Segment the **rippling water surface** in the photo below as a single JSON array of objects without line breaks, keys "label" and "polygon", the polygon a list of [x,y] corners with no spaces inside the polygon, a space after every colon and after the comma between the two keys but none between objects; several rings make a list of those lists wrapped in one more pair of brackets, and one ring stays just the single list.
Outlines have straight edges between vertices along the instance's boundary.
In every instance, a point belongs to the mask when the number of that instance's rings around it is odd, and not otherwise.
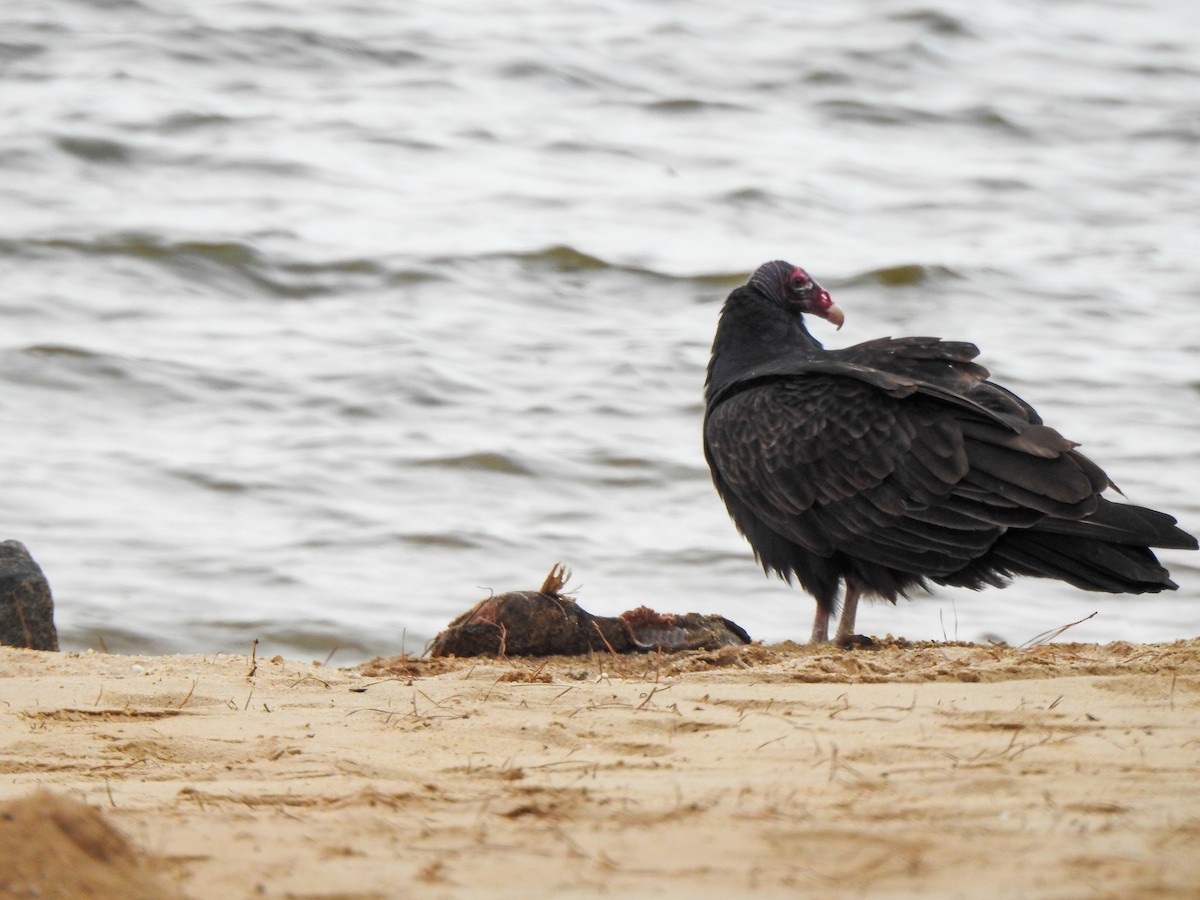
[{"label": "rippling water surface", "polygon": [[[1173,511],[1192,532],[1200,528],[1200,103],[1200,14],[1179,2],[853,2],[822,7],[780,3],[450,3],[50,0],[0,12],[0,92],[5,112],[0,154],[0,466],[0,537],[24,540],[51,578],[64,645],[129,651],[242,650],[257,636],[268,651],[349,661],[422,643],[486,591],[534,587],[558,559],[575,570],[581,603],[602,614],[646,603],[666,611],[722,612],[769,641],[808,634],[812,601],[760,574],[712,489],[699,445],[703,372],[720,302],[761,261],[782,257],[810,268],[848,313],[842,333],[813,328],[832,347],[903,332],[975,340],[991,370],[1102,463],[1133,500]],[[1183,589],[1168,596],[1115,599],[1033,580],[984,594],[943,590],[896,609],[875,605],[859,613],[866,632],[1019,641],[1099,610],[1069,635],[1081,639],[1168,639],[1200,633],[1200,567],[1195,554],[1164,553]]]}]

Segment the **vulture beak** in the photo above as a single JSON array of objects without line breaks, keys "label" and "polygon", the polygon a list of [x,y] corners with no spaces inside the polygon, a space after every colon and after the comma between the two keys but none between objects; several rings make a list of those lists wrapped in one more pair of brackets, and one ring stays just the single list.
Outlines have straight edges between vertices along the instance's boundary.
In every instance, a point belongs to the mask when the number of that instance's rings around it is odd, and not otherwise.
[{"label": "vulture beak", "polygon": [[813,297],[806,302],[806,309],[813,314],[829,321],[839,330],[842,326],[845,318],[843,312],[832,299],[828,291],[819,288],[819,285],[813,285],[818,288]]}]

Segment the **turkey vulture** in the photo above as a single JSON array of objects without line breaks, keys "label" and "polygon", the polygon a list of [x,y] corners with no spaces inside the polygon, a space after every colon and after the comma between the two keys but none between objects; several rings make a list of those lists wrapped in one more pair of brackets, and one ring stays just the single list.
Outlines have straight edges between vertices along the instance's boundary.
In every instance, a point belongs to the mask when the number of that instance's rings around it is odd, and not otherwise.
[{"label": "turkey vulture", "polygon": [[729,295],[720,316],[707,373],[703,447],[717,490],[764,570],[800,583],[818,603],[811,640],[825,643],[841,582],[846,586],[836,640],[852,644],[857,602],[864,594],[891,601],[928,582],[969,588],[1002,587],[1015,575],[1055,578],[1091,591],[1145,593],[1177,588],[1149,547],[1197,549],[1197,542],[1169,515],[1100,496],[1113,485],[1105,473],[1013,393],[987,380],[989,371],[972,361],[979,353],[975,345],[929,337],[881,338],[840,350],[827,350],[806,331],[804,313],[842,325],[844,315],[825,290],[800,267],[776,260],[765,264]]}]

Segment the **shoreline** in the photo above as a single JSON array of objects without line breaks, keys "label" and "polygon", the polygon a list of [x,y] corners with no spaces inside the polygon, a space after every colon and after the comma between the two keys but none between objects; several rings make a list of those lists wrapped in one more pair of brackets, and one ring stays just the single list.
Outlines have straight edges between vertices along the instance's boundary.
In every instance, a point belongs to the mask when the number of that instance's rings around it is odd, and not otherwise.
[{"label": "shoreline", "polygon": [[[270,896],[320,898],[730,895],[928,897],[1194,897],[1200,888],[1200,858],[1189,850],[1200,833],[1200,638],[1168,644],[1050,644],[1026,650],[967,644],[886,642],[880,651],[850,652],[786,644],[658,656],[483,660],[393,658],[346,670],[290,661],[229,656],[123,656],[0,649],[0,803],[12,803],[40,788],[87,804],[130,841],[155,878],[189,898]],[[29,855],[57,852],[45,836]]]}]

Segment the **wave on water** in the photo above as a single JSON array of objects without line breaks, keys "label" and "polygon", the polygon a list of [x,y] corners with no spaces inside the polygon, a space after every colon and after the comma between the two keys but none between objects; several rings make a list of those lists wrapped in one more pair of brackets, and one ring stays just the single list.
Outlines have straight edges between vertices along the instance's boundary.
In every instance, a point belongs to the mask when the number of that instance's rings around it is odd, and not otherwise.
[{"label": "wave on water", "polygon": [[406,533],[398,535],[398,539],[413,546],[454,550],[476,549],[482,545],[481,541],[469,538],[459,531],[452,533]]},{"label": "wave on water", "polygon": [[423,267],[392,267],[377,258],[349,258],[318,262],[282,260],[245,241],[172,240],[151,234],[130,232],[92,238],[52,238],[0,239],[0,256],[42,258],[52,254],[69,254],[87,258],[129,259],[161,267],[191,283],[219,282],[231,277],[249,287],[254,295],[290,300],[302,300],[356,291],[373,291],[409,285],[439,278],[434,269]]},{"label": "wave on water", "polygon": [[366,38],[343,31],[336,33],[327,28],[315,29],[270,25],[227,26],[202,22],[203,16],[164,17],[156,33],[162,37],[160,47],[172,60],[193,65],[220,65],[234,67],[337,70],[346,66],[363,67],[378,67],[388,70],[419,65],[427,59],[420,41],[411,36],[401,35],[394,39],[401,45],[390,45],[389,39],[376,35]]},{"label": "wave on water", "polygon": [[972,104],[948,109],[937,109],[903,104],[882,99],[833,98],[816,102],[813,106],[834,121],[869,124],[877,126],[911,128],[930,128],[940,126],[963,126],[991,133],[1028,139],[1034,135],[1034,131],[1015,120],[1012,115],[1002,112],[993,106]]},{"label": "wave on water", "polygon": [[862,272],[839,279],[841,284],[847,286],[856,286],[866,284],[878,284],[888,287],[909,287],[950,280],[963,280],[966,276],[957,270],[945,265],[930,265],[915,263],[906,263]]},{"label": "wave on water", "polygon": [[491,258],[506,258],[515,260],[523,264],[553,272],[579,272],[619,268],[604,260],[570,246],[558,245],[534,251],[497,254],[490,254]]},{"label": "wave on water", "polygon": [[643,105],[647,111],[658,113],[665,113],[675,115],[688,115],[712,112],[746,111],[750,109],[749,105],[685,97],[649,101]]},{"label": "wave on water", "polygon": [[0,41],[0,65],[10,65],[29,58],[45,54],[47,50],[46,44],[27,42],[22,42]]},{"label": "wave on water", "polygon": [[202,373],[184,363],[92,349],[83,346],[45,343],[0,351],[0,381],[61,400],[61,393],[104,399],[104,405],[88,407],[80,411],[80,418],[95,420],[113,415],[117,409],[170,407],[196,397],[198,380],[204,377]]},{"label": "wave on water", "polygon": [[418,460],[410,464],[421,467],[451,469],[463,469],[507,475],[532,476],[536,473],[512,455],[494,452],[481,452],[469,454],[446,456]]},{"label": "wave on water", "polygon": [[69,136],[61,136],[55,140],[56,146],[64,152],[86,161],[113,164],[127,164],[134,160],[135,153],[127,144],[110,139]]},{"label": "wave on water", "polygon": [[[608,272],[632,275],[640,279],[673,283],[692,283],[703,286],[730,289],[744,282],[749,272],[719,272],[688,274],[680,274],[643,266],[613,262],[568,245],[554,245],[534,250],[490,253],[477,256],[473,259],[491,262],[508,260],[516,262],[524,268],[547,273],[601,273]],[[438,260],[439,264],[447,263],[451,260]]]},{"label": "wave on water", "polygon": [[213,171],[282,179],[318,179],[322,174],[311,166],[293,159],[271,158],[250,149],[236,155],[214,154],[208,149],[197,151],[193,149],[173,150],[133,132],[147,132],[170,135],[219,126],[234,130],[267,125],[268,119],[234,121],[224,117],[172,113],[161,120],[128,128],[132,135],[122,140],[91,134],[60,134],[52,139],[52,146],[69,157],[110,173],[125,172],[132,178],[145,171],[160,169],[176,172]]},{"label": "wave on water", "polygon": [[975,30],[965,18],[948,13],[944,11],[925,8],[895,10],[886,16],[892,22],[919,25],[929,34],[956,37],[977,37]]}]

